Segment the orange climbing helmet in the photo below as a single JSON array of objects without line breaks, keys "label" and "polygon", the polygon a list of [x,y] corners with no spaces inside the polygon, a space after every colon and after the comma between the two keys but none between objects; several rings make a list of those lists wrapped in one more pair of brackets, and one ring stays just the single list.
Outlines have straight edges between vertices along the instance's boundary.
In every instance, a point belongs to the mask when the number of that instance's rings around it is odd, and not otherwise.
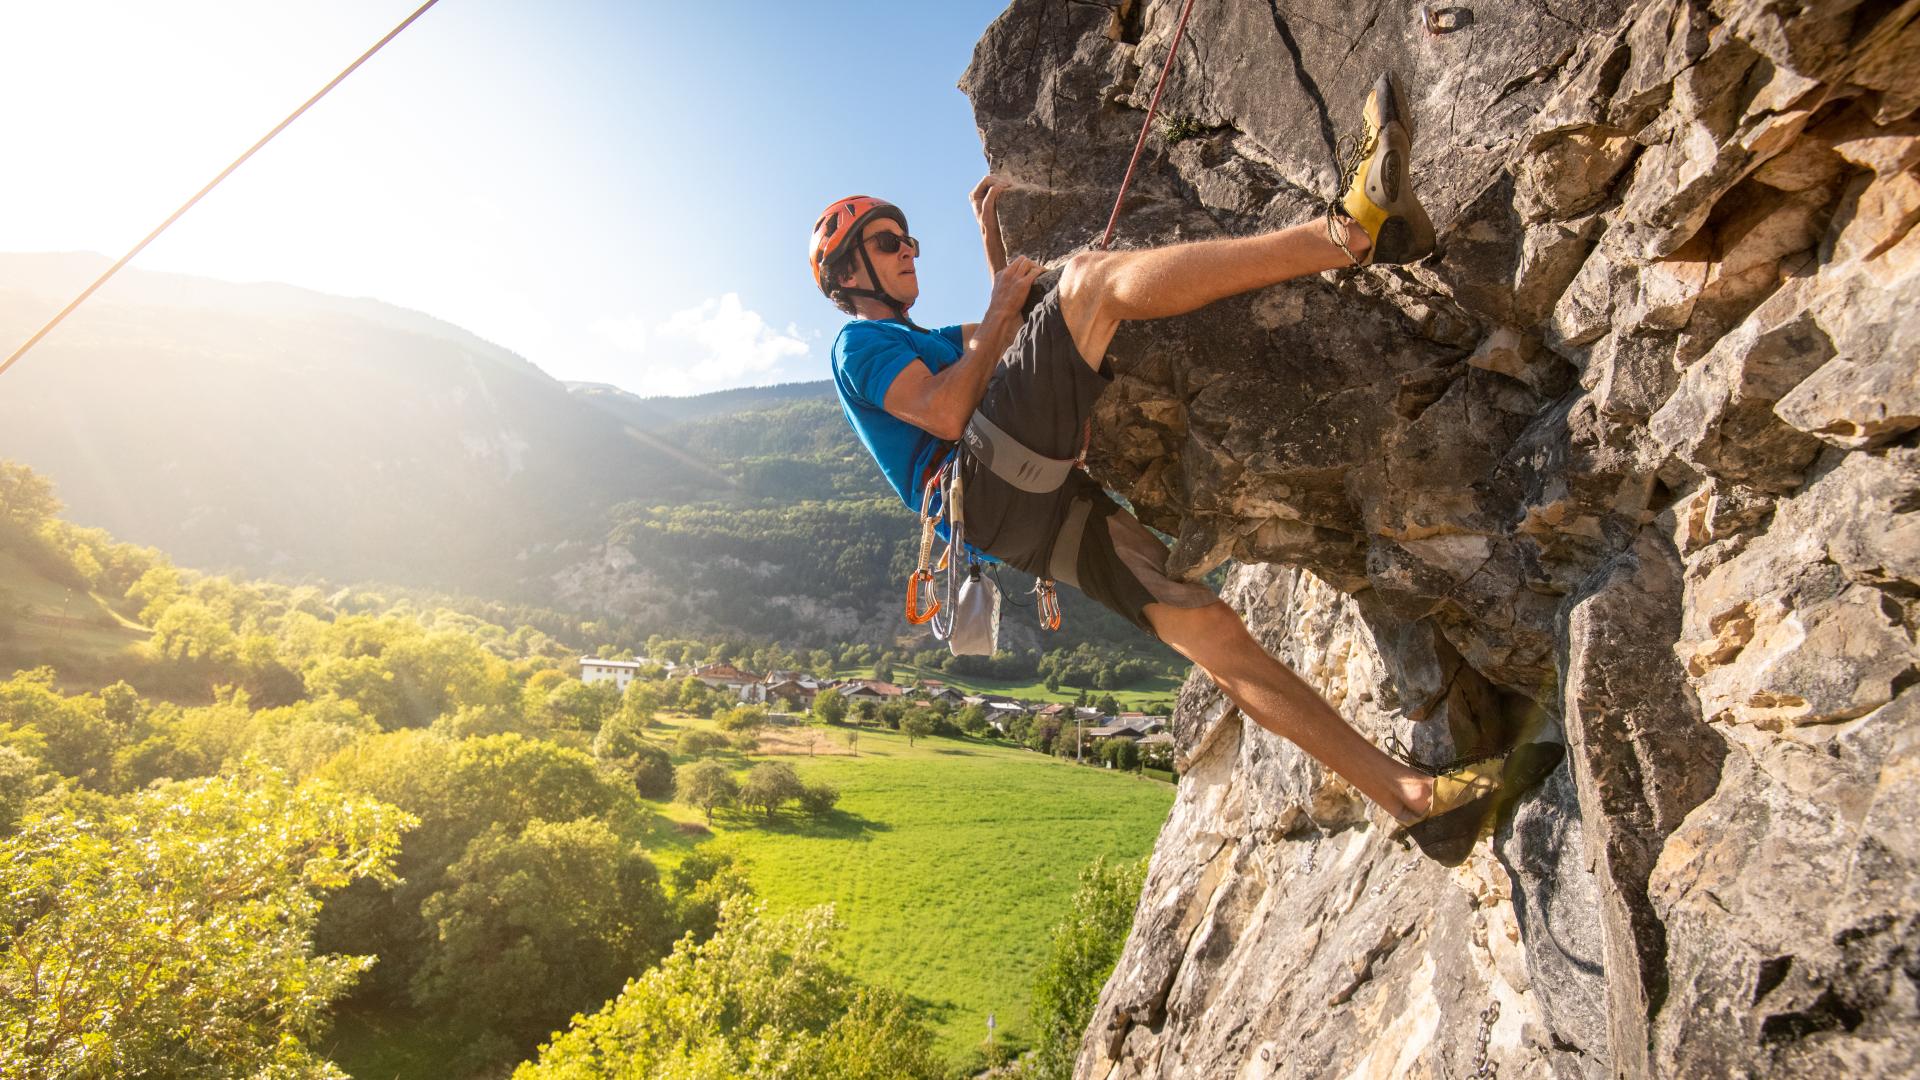
[{"label": "orange climbing helmet", "polygon": [[904,214],[896,205],[864,194],[836,200],[820,214],[813,227],[809,251],[809,264],[814,280],[823,293],[831,296],[833,284],[829,267],[840,259],[870,221],[884,217],[894,219],[904,232],[909,228]]}]

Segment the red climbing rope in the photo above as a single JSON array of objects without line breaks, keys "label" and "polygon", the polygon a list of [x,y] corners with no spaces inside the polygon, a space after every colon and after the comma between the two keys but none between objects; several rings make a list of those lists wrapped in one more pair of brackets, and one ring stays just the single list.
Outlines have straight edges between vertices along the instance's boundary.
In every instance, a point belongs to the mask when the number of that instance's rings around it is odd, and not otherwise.
[{"label": "red climbing rope", "polygon": [[1112,212],[1099,246],[1099,250],[1106,250],[1114,233],[1124,197],[1133,175],[1166,81],[1183,35],[1194,0],[1186,0],[1164,63],[1162,72],[1157,83],[1140,133],[1118,192]]},{"label": "red climbing rope", "polygon": [[0,364],[0,374],[4,372],[62,322],[65,318],[229,175],[439,1],[426,1],[224,169],[101,275],[53,318]]}]

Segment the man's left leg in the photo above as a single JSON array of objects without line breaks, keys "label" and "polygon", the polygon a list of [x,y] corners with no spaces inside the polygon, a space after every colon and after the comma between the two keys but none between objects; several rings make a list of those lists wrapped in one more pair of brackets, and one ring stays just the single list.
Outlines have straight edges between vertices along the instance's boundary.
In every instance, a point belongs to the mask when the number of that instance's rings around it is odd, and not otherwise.
[{"label": "man's left leg", "polygon": [[1402,824],[1418,821],[1426,814],[1432,799],[1433,779],[1383,753],[1355,730],[1316,692],[1254,639],[1237,613],[1222,601],[1202,607],[1185,608],[1165,603],[1147,604],[1144,614],[1161,640],[1201,668],[1242,712],[1265,729],[1288,740],[1340,776]]}]

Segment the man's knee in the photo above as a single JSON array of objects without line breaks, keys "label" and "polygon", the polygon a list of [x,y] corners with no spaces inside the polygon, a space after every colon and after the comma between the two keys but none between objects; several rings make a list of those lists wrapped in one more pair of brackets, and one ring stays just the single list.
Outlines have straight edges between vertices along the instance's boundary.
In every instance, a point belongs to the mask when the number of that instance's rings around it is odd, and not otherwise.
[{"label": "man's knee", "polygon": [[1112,253],[1088,251],[1071,256],[1064,265],[1058,288],[1062,314],[1087,363],[1097,368],[1119,320],[1114,316],[1113,271],[1115,257]]}]

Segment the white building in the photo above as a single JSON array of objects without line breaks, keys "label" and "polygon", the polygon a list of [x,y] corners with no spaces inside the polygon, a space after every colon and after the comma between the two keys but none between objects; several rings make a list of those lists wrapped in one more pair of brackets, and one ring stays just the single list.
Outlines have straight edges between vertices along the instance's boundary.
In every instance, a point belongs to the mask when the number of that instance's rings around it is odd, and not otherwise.
[{"label": "white building", "polygon": [[641,669],[650,663],[646,661],[629,661],[582,657],[580,663],[582,682],[588,684],[612,681],[623,693],[629,682],[638,677]]}]

